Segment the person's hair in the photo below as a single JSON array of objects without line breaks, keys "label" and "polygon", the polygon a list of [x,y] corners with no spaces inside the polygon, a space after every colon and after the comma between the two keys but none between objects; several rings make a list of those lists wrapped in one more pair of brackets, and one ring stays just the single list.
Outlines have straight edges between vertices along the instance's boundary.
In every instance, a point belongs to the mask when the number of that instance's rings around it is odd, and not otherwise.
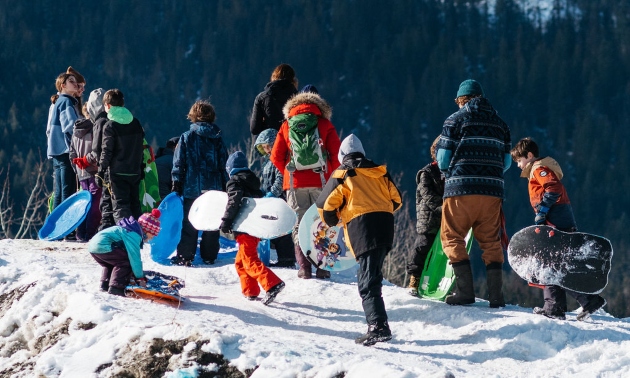
[{"label": "person's hair", "polygon": [[117,106],[121,107],[124,106],[124,96],[122,92],[118,89],[110,89],[104,94],[103,99],[103,105],[108,104],[112,106]]},{"label": "person's hair", "polygon": [[529,136],[518,141],[515,146],[511,149],[510,153],[514,161],[521,157],[527,157],[528,153],[531,152],[535,158],[539,157],[539,149],[537,145]]},{"label": "person's hair", "polygon": [[188,119],[194,123],[199,122],[214,123],[216,116],[215,110],[213,106],[209,101],[205,100],[197,100],[192,106],[187,116]]},{"label": "person's hair", "polygon": [[[59,74],[55,82],[55,86],[57,90],[57,92],[61,92],[62,88],[62,85],[66,83],[69,78],[72,77],[76,78],[73,74],[69,74],[64,72],[64,73]],[[58,98],[59,98],[59,94],[57,93],[51,96],[51,103],[55,104]]]},{"label": "person's hair", "polygon": [[84,104],[83,104],[81,109],[83,114],[85,118],[90,118],[90,116],[87,107],[87,103],[86,103]]},{"label": "person's hair", "polygon": [[483,97],[480,95],[465,95],[463,96],[458,97],[455,99],[455,103],[459,106],[462,106],[474,98]]},{"label": "person's hair", "polygon": [[438,135],[436,139],[433,142],[430,148],[430,153],[433,160],[436,161],[437,159],[437,155],[436,157],[437,151],[437,145],[440,139],[441,135]]},{"label": "person's hair", "polygon": [[283,80],[288,80],[292,82],[296,89],[298,85],[298,81],[295,76],[295,72],[293,68],[288,64],[283,63],[277,66],[273,71],[271,75],[270,81]]}]

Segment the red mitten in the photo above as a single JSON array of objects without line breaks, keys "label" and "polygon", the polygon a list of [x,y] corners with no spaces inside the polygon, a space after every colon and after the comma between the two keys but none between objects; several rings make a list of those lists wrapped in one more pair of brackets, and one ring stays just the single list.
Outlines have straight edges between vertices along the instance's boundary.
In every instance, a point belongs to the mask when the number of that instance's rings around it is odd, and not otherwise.
[{"label": "red mitten", "polygon": [[75,165],[81,169],[85,169],[90,165],[85,156],[80,158],[74,158],[72,161]]}]

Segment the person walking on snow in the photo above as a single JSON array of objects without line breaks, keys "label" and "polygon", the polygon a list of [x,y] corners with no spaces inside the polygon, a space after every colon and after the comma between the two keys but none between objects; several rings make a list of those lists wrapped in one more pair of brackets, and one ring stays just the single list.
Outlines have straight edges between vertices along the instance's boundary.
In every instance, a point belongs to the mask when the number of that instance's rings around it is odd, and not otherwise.
[{"label": "person walking on snow", "polygon": [[390,340],[392,336],[382,295],[382,268],[385,257],[393,246],[394,232],[394,212],[401,208],[402,202],[399,190],[393,182],[384,165],[378,165],[365,157],[365,152],[359,138],[352,134],[344,139],[339,150],[338,158],[342,163],[331,175],[316,203],[320,218],[330,227],[335,226],[342,221],[346,243],[360,265],[357,274],[359,291],[368,326],[368,332],[354,341],[359,344],[369,345]]}]

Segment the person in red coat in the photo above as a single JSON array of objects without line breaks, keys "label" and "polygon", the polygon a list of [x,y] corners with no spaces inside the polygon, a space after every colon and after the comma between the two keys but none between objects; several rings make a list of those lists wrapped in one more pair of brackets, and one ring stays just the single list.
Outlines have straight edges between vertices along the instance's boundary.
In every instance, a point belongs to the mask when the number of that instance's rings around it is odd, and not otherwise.
[{"label": "person in red coat", "polygon": [[[281,126],[272,150],[270,158],[272,162],[284,176],[282,189],[286,191],[287,203],[298,213],[298,224],[304,214],[310,206],[314,204],[322,190],[323,186],[328,179],[332,171],[339,167],[338,154],[341,142],[335,128],[331,122],[332,109],[327,102],[316,93],[299,93],[288,100],[283,109],[285,119]],[[319,142],[325,155],[326,165],[320,172],[311,169],[290,171],[286,168],[291,161],[292,153],[289,135],[289,119],[297,115],[311,112],[318,117],[317,129],[319,136]],[[300,267],[298,277],[308,279],[312,277],[312,265],[303,254],[299,244],[297,224],[293,231],[296,259]],[[316,273],[316,278],[330,278],[330,272],[317,268]]]}]

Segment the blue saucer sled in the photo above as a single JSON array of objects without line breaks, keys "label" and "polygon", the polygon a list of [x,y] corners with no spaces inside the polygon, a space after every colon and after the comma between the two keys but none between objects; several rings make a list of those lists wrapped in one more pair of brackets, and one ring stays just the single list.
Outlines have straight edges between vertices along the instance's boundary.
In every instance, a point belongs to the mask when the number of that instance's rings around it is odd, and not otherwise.
[{"label": "blue saucer sled", "polygon": [[170,261],[169,257],[175,252],[181,237],[182,220],[184,216],[183,203],[182,199],[176,192],[172,192],[164,198],[158,207],[161,213],[160,220],[161,229],[158,235],[149,241],[151,248],[151,256],[152,260],[158,263],[166,265],[170,265]]},{"label": "blue saucer sled", "polygon": [[92,196],[90,191],[82,190],[69,197],[56,207],[48,216],[38,234],[39,239],[43,240],[52,241],[62,239],[78,227],[85,219],[90,209]]}]

